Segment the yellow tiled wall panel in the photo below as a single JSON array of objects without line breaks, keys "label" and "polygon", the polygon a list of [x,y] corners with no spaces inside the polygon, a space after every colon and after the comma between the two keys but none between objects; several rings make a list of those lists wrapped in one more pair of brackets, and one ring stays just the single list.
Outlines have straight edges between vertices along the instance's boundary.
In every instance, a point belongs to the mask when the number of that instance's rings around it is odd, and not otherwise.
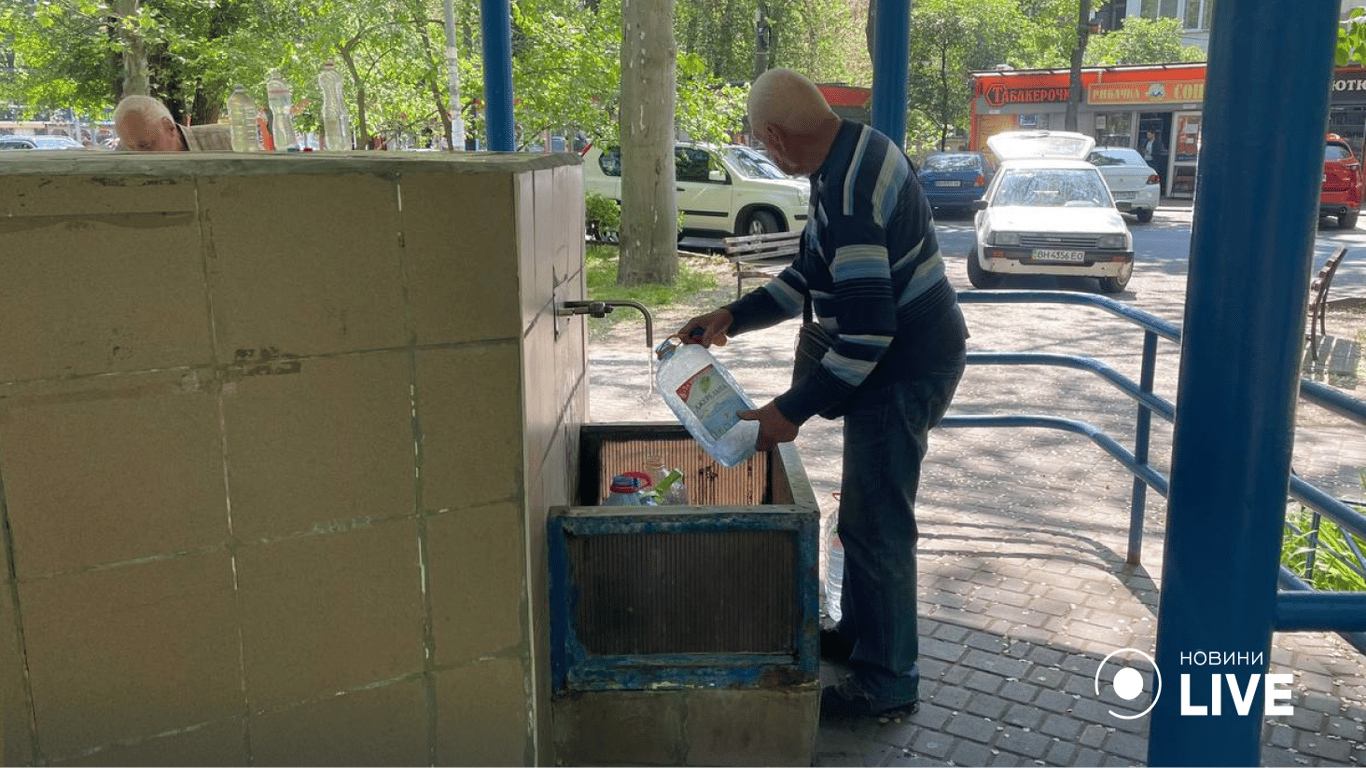
[{"label": "yellow tiled wall panel", "polygon": [[224,545],[227,539],[227,513],[216,399],[201,373],[166,371],[154,373],[73,380],[26,388],[0,399],[0,463],[18,574],[23,577]]},{"label": "yellow tiled wall panel", "polygon": [[430,746],[426,687],[420,678],[329,697],[281,710],[254,715],[250,726],[254,764],[272,766],[409,766],[430,765]]},{"label": "yellow tiled wall panel", "polygon": [[491,659],[454,669],[438,672],[435,677],[437,719],[436,766],[518,766],[535,764],[528,726],[528,704],[524,670],[520,661],[509,659]]}]

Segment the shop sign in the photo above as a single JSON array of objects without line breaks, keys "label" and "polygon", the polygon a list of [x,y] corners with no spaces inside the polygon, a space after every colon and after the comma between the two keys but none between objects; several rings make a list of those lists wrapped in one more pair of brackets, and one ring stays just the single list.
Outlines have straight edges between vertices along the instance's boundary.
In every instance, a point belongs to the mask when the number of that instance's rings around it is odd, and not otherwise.
[{"label": "shop sign", "polygon": [[1087,87],[1087,103],[1095,105],[1106,105],[1203,102],[1204,90],[1204,81],[1155,81],[1148,82],[1093,84]]},{"label": "shop sign", "polygon": [[1339,70],[1335,75],[1333,80],[1332,95],[1335,99],[1350,101],[1357,101],[1366,100],[1366,72],[1360,71],[1352,71],[1346,72]]},{"label": "shop sign", "polygon": [[985,87],[984,96],[989,107],[997,108],[1010,104],[1033,104],[1051,102],[1066,102],[1069,94],[1069,87],[1024,87],[1012,88],[1001,82],[993,82]]}]

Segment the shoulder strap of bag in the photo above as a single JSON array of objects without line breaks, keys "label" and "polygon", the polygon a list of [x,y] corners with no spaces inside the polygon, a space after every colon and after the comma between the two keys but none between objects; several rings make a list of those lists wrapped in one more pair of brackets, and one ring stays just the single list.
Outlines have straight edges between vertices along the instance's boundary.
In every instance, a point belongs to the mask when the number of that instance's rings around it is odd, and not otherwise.
[{"label": "shoulder strap of bag", "polygon": [[805,298],[803,310],[803,322],[808,323],[812,322],[813,318],[812,300],[809,294]]}]

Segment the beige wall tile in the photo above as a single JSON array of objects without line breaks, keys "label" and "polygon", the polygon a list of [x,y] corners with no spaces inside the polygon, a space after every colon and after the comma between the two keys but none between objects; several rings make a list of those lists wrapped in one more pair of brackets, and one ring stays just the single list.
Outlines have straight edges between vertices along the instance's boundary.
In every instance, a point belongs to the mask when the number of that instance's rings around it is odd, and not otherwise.
[{"label": "beige wall tile", "polygon": [[20,597],[39,742],[45,755],[59,757],[120,740],[141,737],[211,721],[227,719],[241,712],[242,702],[231,566],[227,552],[222,552],[107,569],[20,584]]},{"label": "beige wall tile", "polygon": [[94,215],[133,213],[153,213],[194,211],[196,207],[195,185],[188,175],[170,175],[154,178],[142,175],[122,176],[102,173],[92,176],[81,174],[44,173],[40,175],[5,175],[4,180],[5,195],[0,198],[0,218],[28,216],[59,217],[75,214]]},{"label": "beige wall tile", "polygon": [[237,563],[243,623],[243,649],[248,698],[253,711],[275,708],[421,671],[423,664],[422,620],[423,612],[415,522],[408,519],[345,532],[323,534],[240,548]]},{"label": "beige wall tile", "polygon": [[521,358],[525,401],[524,410],[526,420],[525,449],[528,465],[532,467],[538,466],[548,448],[562,409],[562,403],[557,399],[559,373],[556,369],[556,341],[554,337],[553,319],[544,312],[528,330],[523,340],[523,352]]},{"label": "beige wall tile", "polygon": [[294,361],[291,374],[246,376],[225,391],[224,407],[234,535],[250,539],[301,532],[334,520],[348,520],[364,516],[385,517],[414,511],[414,447],[407,352]]},{"label": "beige wall tile", "polygon": [[0,765],[27,765],[33,760],[28,698],[23,681],[23,661],[19,649],[11,589],[7,568],[0,579]]},{"label": "beige wall tile", "polygon": [[52,764],[80,766],[239,766],[248,764],[245,733],[245,721],[241,718],[210,723],[189,730],[128,745],[117,745],[67,760],[55,760]]},{"label": "beige wall tile", "polygon": [[512,191],[513,175],[488,173],[464,174],[408,174],[401,179],[409,298],[417,342],[423,344],[516,338],[520,325],[516,300],[519,282],[518,263],[511,210],[514,203]]},{"label": "beige wall tile", "polygon": [[519,497],[522,491],[522,400],[520,350],[516,341],[438,350],[419,350],[416,359],[419,425],[423,450],[420,472],[423,488],[423,508],[430,510],[476,506]]},{"label": "beige wall tile", "polygon": [[533,764],[535,758],[528,731],[528,718],[524,676],[521,661],[507,659],[494,659],[436,673],[437,727],[436,766],[516,766]]},{"label": "beige wall tile", "polygon": [[460,663],[501,652],[524,642],[523,619],[526,572],[522,516],[518,506],[505,503],[486,507],[446,512],[427,520],[428,562],[436,662],[443,665]]},{"label": "beige wall tile", "polygon": [[413,766],[430,764],[426,687],[421,678],[327,698],[282,710],[255,715],[251,721],[251,740],[254,764],[270,766]]},{"label": "beige wall tile", "polygon": [[212,240],[210,278],[215,325],[221,353],[229,359],[261,360],[264,354],[305,355],[395,347],[406,344],[399,259],[399,221],[394,183],[375,174],[341,174],[326,176],[259,177],[208,178],[201,181],[202,217]]},{"label": "beige wall tile", "polygon": [[534,176],[528,172],[513,177],[515,201],[514,205],[516,250],[519,266],[519,293],[522,323],[524,327],[530,324],[535,316],[545,308],[548,298],[542,294],[536,278],[537,259],[536,246]]},{"label": "beige wall tile", "polygon": [[227,517],[216,401],[195,373],[163,372],[53,383],[0,401],[0,438],[5,445],[0,464],[14,540],[16,567],[21,577],[218,545],[227,541]]},{"label": "beige wall tile", "polygon": [[0,218],[0,314],[7,319],[0,326],[0,382],[185,365],[204,365],[211,361],[203,256],[198,224],[192,211],[151,212]]}]

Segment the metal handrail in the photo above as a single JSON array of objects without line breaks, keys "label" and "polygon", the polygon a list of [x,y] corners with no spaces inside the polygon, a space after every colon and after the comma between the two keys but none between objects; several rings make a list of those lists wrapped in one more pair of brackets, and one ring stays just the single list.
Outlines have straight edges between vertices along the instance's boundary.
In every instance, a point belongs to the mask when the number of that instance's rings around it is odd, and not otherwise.
[{"label": "metal handrail", "polygon": [[[1083,421],[1040,415],[945,415],[940,427],[1041,427],[1085,435],[1135,475],[1130,514],[1128,563],[1139,563],[1147,486],[1166,496],[1170,480],[1148,463],[1151,412],[1171,422],[1176,411],[1173,404],[1153,392],[1157,337],[1180,343],[1181,331],[1174,323],[1104,296],[1060,291],[1005,291],[977,290],[958,294],[960,303],[1046,303],[1080,305],[1100,309],[1144,329],[1140,383],[1132,380],[1094,358],[1046,353],[998,352],[968,353],[969,365],[1047,365],[1091,371],[1140,404],[1135,421],[1135,450],[1130,452],[1098,427]],[[1279,579],[1284,589],[1277,594],[1276,631],[1333,630],[1366,655],[1366,598],[1366,594],[1318,591],[1282,565]],[[1303,504],[1330,518],[1345,530],[1366,538],[1366,516],[1299,477],[1289,477],[1289,493]],[[1366,427],[1366,403],[1323,384],[1301,378],[1300,398]]]}]

